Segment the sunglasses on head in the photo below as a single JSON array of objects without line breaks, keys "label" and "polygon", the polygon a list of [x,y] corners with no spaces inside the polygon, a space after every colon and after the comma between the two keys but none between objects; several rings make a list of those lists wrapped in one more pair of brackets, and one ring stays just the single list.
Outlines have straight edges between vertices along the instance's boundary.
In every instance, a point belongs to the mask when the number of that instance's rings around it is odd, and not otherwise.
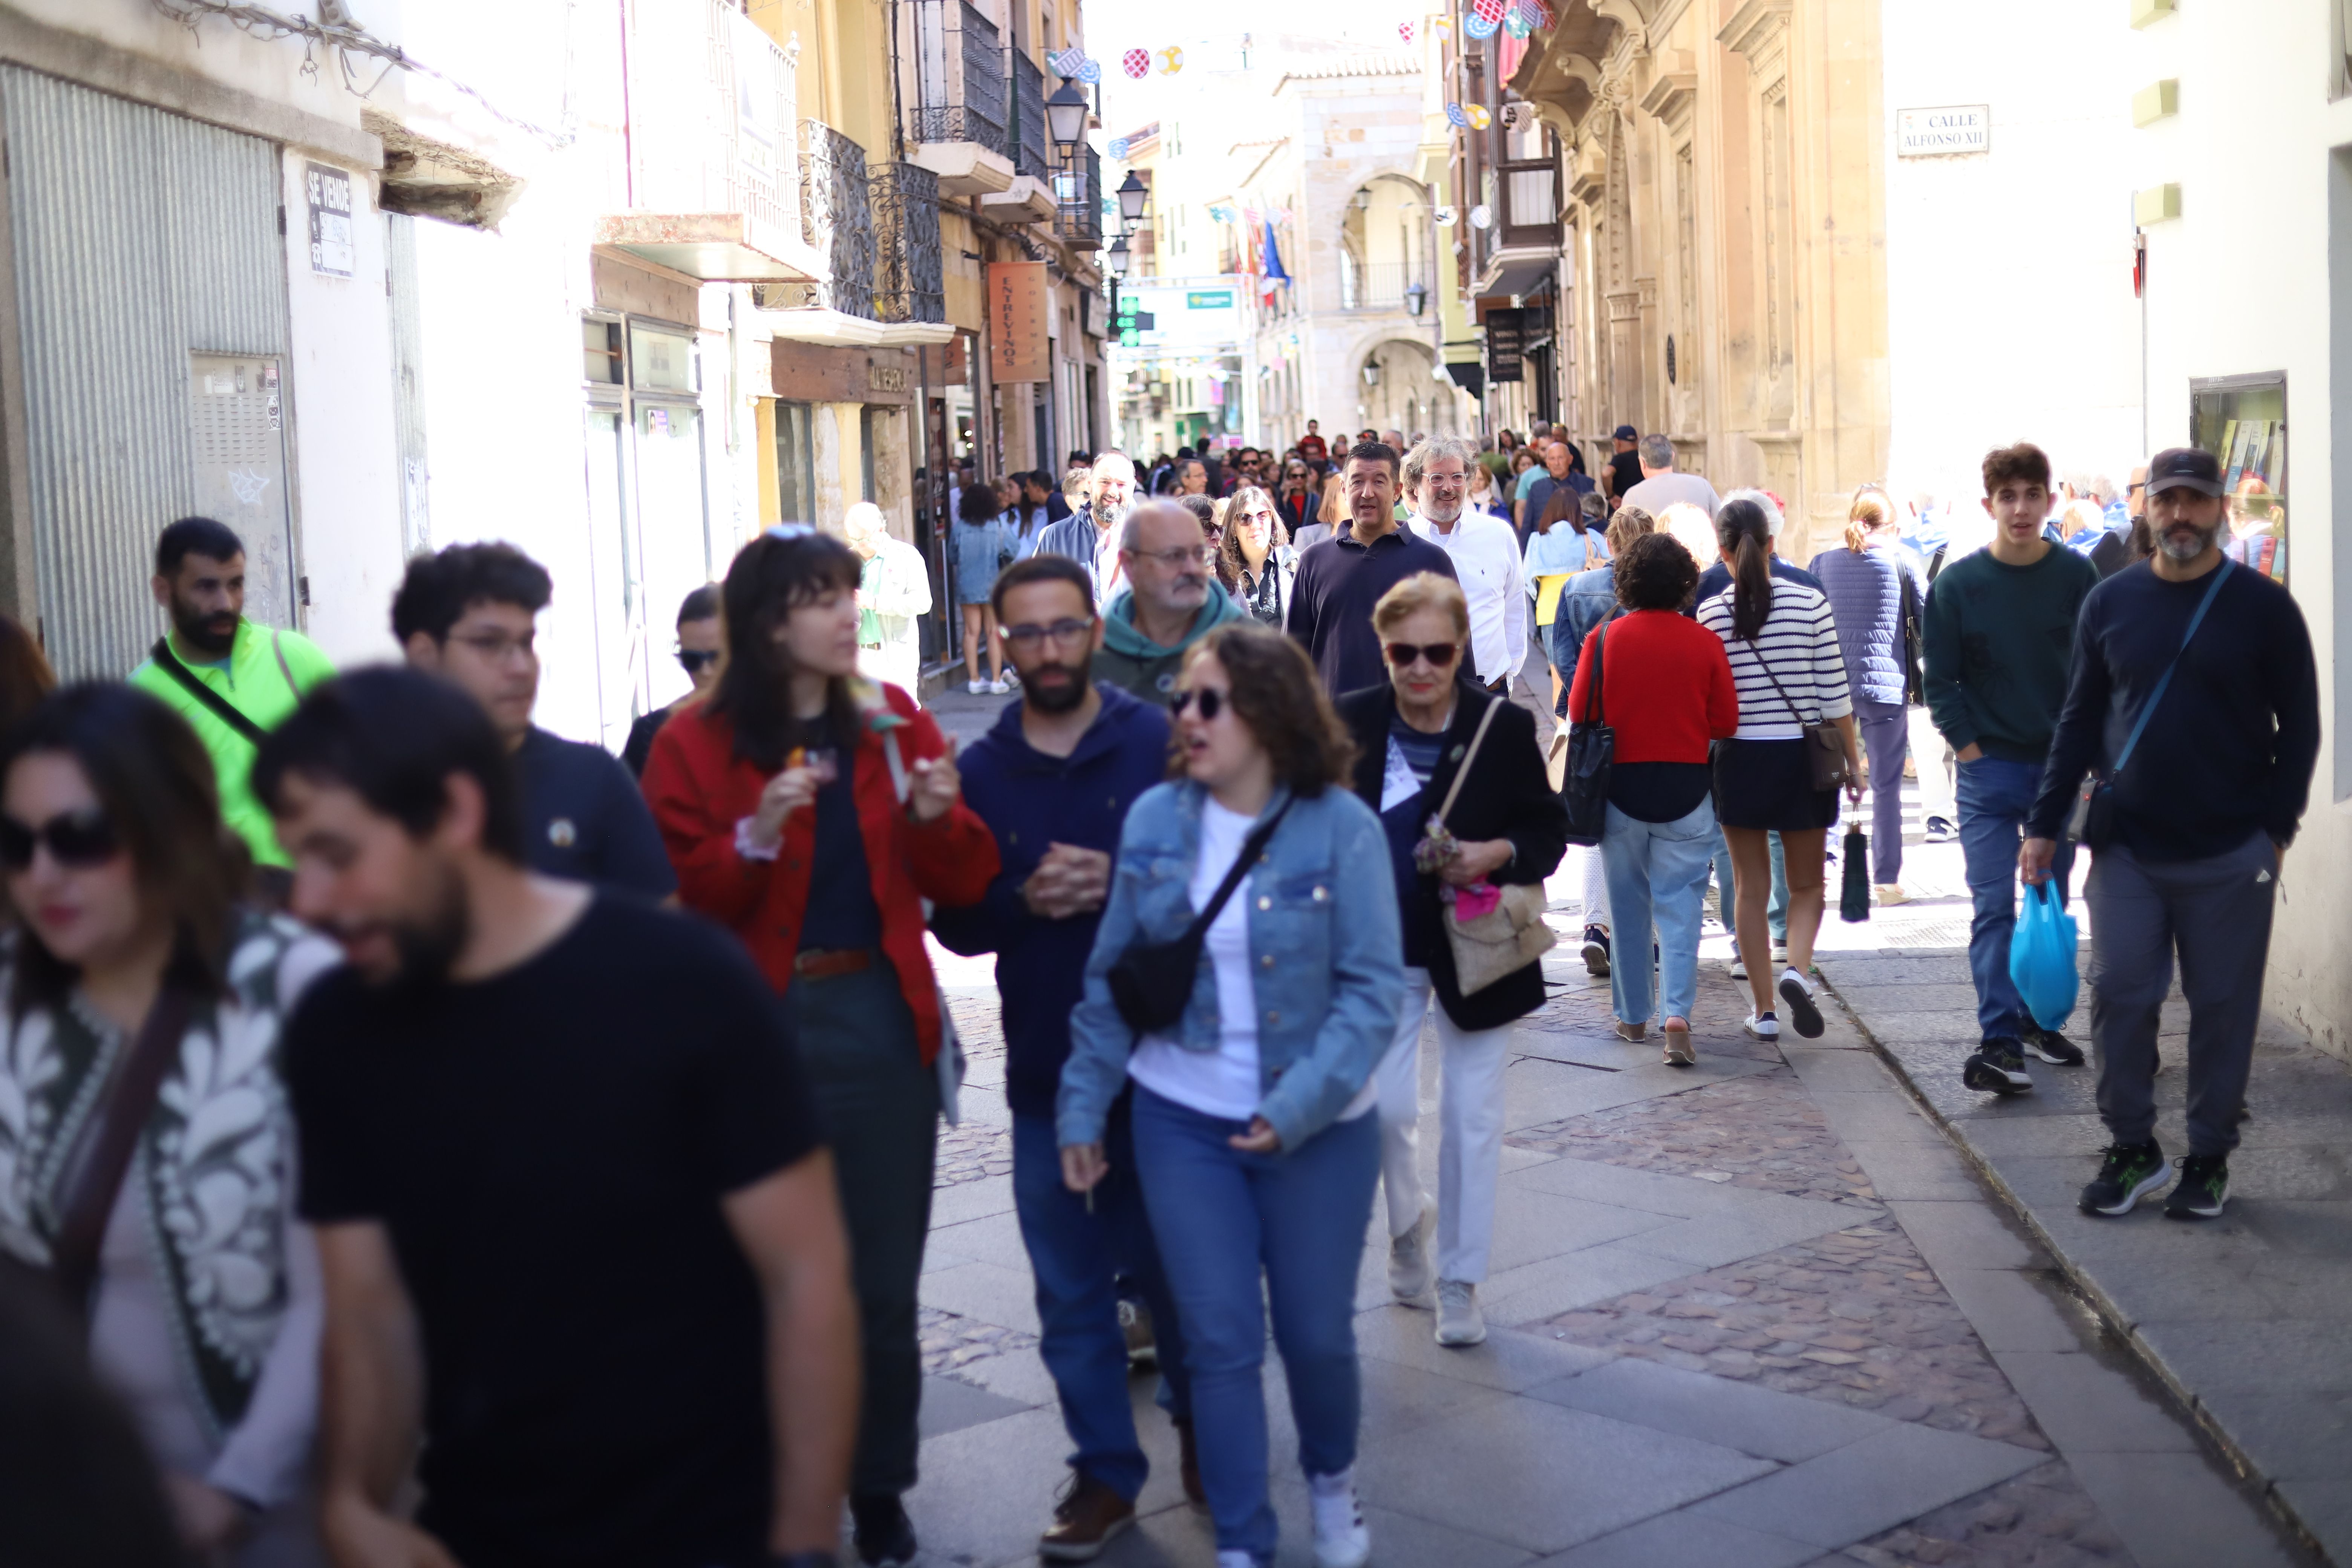
[{"label": "sunglasses on head", "polygon": [[698,674],[704,667],[717,663],[720,656],[718,650],[691,650],[680,649],[677,656],[678,663],[690,675]]},{"label": "sunglasses on head", "polygon": [[1213,721],[1227,704],[1227,696],[1215,688],[1184,689],[1172,694],[1170,700],[1171,712],[1179,717],[1196,705],[1202,721]]},{"label": "sunglasses on head", "polygon": [[1391,664],[1401,668],[1410,666],[1418,658],[1423,658],[1433,668],[1442,668],[1451,665],[1459,654],[1459,644],[1447,642],[1426,645],[1390,643],[1385,646],[1386,656]]},{"label": "sunglasses on head", "polygon": [[0,816],[0,866],[17,873],[31,868],[37,846],[46,843],[53,860],[60,867],[79,869],[101,866],[115,858],[121,847],[112,824],[101,810],[91,808],[58,816],[37,827],[29,827],[12,816]]}]

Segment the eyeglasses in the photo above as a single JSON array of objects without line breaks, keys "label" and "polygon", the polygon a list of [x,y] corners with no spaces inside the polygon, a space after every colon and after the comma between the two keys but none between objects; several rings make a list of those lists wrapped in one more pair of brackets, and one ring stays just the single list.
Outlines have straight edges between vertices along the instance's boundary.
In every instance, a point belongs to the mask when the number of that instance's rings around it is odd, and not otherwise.
[{"label": "eyeglasses", "polygon": [[1134,552],[1135,559],[1154,562],[1165,570],[1179,570],[1189,563],[1204,565],[1213,562],[1215,555],[1214,546],[1204,544],[1193,547],[1181,547],[1157,552]]},{"label": "eyeglasses", "polygon": [[1459,654],[1459,644],[1448,642],[1426,645],[1391,643],[1385,645],[1385,653],[1389,661],[1399,669],[1409,667],[1418,659],[1423,659],[1433,668],[1442,669],[1453,664]]},{"label": "eyeglasses", "polygon": [[688,675],[698,674],[705,667],[715,664],[721,657],[718,650],[693,650],[680,649],[677,655],[677,661]]},{"label": "eyeglasses", "polygon": [[494,663],[502,663],[517,652],[528,657],[535,657],[535,633],[528,633],[517,638],[492,633],[451,637],[448,640],[463,645],[486,660]]},{"label": "eyeglasses", "polygon": [[1171,713],[1179,717],[1196,705],[1202,721],[1214,721],[1229,702],[1226,694],[1214,688],[1204,688],[1181,689],[1171,696],[1170,702]]},{"label": "eyeglasses", "polygon": [[12,816],[0,816],[0,866],[16,873],[30,868],[38,845],[46,844],[54,861],[61,868],[82,870],[108,863],[121,852],[121,844],[113,826],[103,811],[94,807],[57,816],[37,828],[29,827]]},{"label": "eyeglasses", "polygon": [[1238,521],[1244,523],[1253,523],[1269,527],[1275,522],[1275,513],[1261,510],[1244,513]]},{"label": "eyeglasses", "polygon": [[1065,618],[1046,626],[1025,624],[999,627],[999,635],[1008,644],[1025,652],[1034,648],[1049,638],[1057,644],[1066,645],[1076,642],[1087,635],[1095,624],[1095,617]]}]

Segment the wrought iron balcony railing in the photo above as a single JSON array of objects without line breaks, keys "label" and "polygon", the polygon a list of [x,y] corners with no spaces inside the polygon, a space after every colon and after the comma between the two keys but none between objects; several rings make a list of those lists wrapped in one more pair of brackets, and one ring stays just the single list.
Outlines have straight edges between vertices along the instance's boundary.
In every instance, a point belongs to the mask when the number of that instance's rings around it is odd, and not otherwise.
[{"label": "wrought iron balcony railing", "polygon": [[805,297],[798,302],[867,319],[875,319],[876,239],[870,181],[864,151],[857,142],[818,120],[802,120],[799,128],[802,181],[801,220],[804,242],[814,247],[825,265],[825,277],[802,287]]},{"label": "wrought iron balcony railing", "polygon": [[1007,59],[996,26],[966,0],[918,0],[915,15],[919,73],[908,132],[919,142],[969,142],[1000,156],[1010,156]]},{"label": "wrought iron balcony railing", "polygon": [[1423,288],[1424,303],[1430,295],[1423,266],[1408,262],[1358,263],[1349,252],[1340,251],[1340,305],[1345,310],[1409,310],[1408,290],[1417,285]]},{"label": "wrought iron balcony railing", "polygon": [[875,240],[877,247],[873,284],[874,316],[881,321],[931,323],[945,321],[938,175],[909,163],[885,163],[872,174],[870,185]]},{"label": "wrought iron balcony railing", "polygon": [[1055,233],[1061,237],[1081,245],[1099,245],[1102,236],[1102,194],[1098,154],[1087,144],[1077,158],[1055,177],[1056,209]]},{"label": "wrought iron balcony railing", "polygon": [[1017,47],[1010,50],[1011,132],[1014,142],[1011,152],[1017,174],[1033,177],[1042,183],[1047,179],[1050,163],[1043,72]]}]

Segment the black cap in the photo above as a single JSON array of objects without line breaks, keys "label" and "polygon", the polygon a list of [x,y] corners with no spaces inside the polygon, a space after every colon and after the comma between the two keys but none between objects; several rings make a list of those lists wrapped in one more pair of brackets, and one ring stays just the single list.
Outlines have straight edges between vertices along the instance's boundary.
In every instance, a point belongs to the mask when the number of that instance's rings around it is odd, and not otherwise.
[{"label": "black cap", "polygon": [[1620,425],[1612,433],[1612,440],[1635,441],[1640,437],[1637,431],[1632,425]]},{"label": "black cap", "polygon": [[2209,496],[2221,496],[2224,490],[2219,461],[2211,453],[2194,447],[2171,447],[2156,454],[2149,462],[2145,493],[2152,497],[2168,489],[2189,489]]}]

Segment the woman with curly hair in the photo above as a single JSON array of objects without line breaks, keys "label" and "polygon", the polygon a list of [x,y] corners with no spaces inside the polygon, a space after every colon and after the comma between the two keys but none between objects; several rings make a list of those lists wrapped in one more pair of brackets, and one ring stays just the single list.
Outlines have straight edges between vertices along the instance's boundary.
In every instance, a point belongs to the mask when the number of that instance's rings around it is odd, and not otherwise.
[{"label": "woman with curly hair", "polygon": [[[1172,778],[1139,797],[1125,822],[1058,1097],[1057,1130],[1067,1185],[1087,1192],[1105,1174],[1104,1128],[1113,1102],[1133,1080],[1132,1138],[1147,1207],[1184,1331],[1202,1479],[1215,1525],[1219,1568],[1261,1568],[1274,1560],[1277,1527],[1268,1494],[1268,1440],[1262,1374],[1269,1300],[1311,1499],[1318,1563],[1355,1568],[1370,1552],[1352,1479],[1361,1398],[1353,1328],[1356,1281],[1381,1151],[1371,1074],[1395,1027],[1402,984],[1399,918],[1381,821],[1347,786],[1353,749],[1302,649],[1279,631],[1243,622],[1215,628],[1189,651],[1175,698]],[[1138,1036],[1113,999],[1111,970],[1134,949],[1173,942],[1213,905],[1181,1018]]]},{"label": "woman with curly hair", "polygon": [[1298,558],[1273,499],[1263,488],[1245,484],[1223,504],[1224,523],[1217,563],[1218,579],[1255,622],[1281,629],[1286,617]]}]

